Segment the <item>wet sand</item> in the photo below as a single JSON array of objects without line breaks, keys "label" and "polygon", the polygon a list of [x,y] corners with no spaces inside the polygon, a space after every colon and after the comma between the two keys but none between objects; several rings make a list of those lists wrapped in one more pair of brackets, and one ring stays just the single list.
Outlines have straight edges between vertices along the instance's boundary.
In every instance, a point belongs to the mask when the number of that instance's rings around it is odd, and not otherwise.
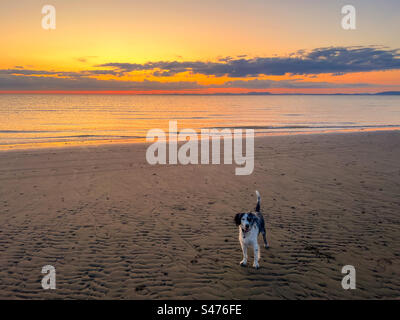
[{"label": "wet sand", "polygon": [[[234,176],[235,165],[151,166],[145,160],[145,144],[132,144],[0,152],[0,299],[296,299],[399,299],[400,292],[400,131],[335,134],[324,134],[255,138],[255,170],[251,176]],[[233,214],[255,208],[255,189],[260,190],[270,249],[261,251],[260,270],[240,267],[241,254],[237,228],[233,222]],[[357,273],[357,290],[346,291],[341,288],[341,267],[351,264],[355,266]],[[56,268],[57,289],[44,291],[41,287],[42,267],[49,264]]]}]

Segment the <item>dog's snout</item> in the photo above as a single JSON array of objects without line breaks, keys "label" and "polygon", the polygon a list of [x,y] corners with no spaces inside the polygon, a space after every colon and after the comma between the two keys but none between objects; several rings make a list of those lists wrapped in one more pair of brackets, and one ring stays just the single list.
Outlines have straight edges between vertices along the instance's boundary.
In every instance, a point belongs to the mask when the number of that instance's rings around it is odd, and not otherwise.
[{"label": "dog's snout", "polygon": [[249,228],[249,224],[246,224],[245,227],[248,228]]}]

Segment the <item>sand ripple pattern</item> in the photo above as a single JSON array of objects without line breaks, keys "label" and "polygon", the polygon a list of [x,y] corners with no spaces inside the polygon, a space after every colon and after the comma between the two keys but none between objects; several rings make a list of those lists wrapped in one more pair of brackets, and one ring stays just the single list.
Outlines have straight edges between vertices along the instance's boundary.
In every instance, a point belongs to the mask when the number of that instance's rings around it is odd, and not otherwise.
[{"label": "sand ripple pattern", "polygon": [[[400,298],[399,244],[400,180],[400,133],[357,134],[261,138],[256,141],[256,168],[253,175],[246,177],[234,177],[234,166],[150,166],[145,162],[143,145],[111,146],[32,151],[0,152],[0,298],[11,299],[246,299],[290,298],[297,299]],[[254,189],[260,190],[271,249],[262,251],[261,270],[239,267],[241,254],[233,219],[235,213],[253,208],[255,203]],[[357,270],[357,291],[346,291],[341,288],[341,266],[353,264]],[[41,267],[48,264],[55,266],[57,273],[57,289],[45,291],[41,287]]]}]

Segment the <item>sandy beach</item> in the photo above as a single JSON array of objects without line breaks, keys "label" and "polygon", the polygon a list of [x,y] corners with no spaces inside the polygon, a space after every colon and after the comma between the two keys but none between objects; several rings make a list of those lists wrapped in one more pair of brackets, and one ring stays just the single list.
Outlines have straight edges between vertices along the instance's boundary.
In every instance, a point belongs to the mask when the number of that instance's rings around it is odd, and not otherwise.
[{"label": "sandy beach", "polygon": [[[0,299],[320,299],[400,299],[400,131],[373,132],[261,137],[255,139],[255,170],[251,176],[234,176],[235,165],[174,165],[151,166],[145,160],[146,145],[141,144],[111,145],[0,152]],[[261,251],[260,270],[240,267],[241,252],[238,240],[238,231],[233,221],[235,213],[254,209],[256,188],[262,195],[262,208],[267,224],[267,236],[272,248]],[[354,265],[357,272],[357,289],[346,291],[341,286],[343,265]],[[41,286],[43,265],[52,265],[56,268],[57,290],[43,290]]]}]

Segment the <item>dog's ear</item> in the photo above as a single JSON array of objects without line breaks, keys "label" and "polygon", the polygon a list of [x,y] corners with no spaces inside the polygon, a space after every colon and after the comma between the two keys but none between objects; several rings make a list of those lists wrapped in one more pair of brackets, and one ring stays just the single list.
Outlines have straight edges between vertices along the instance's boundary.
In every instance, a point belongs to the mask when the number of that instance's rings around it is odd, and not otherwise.
[{"label": "dog's ear", "polygon": [[243,215],[243,213],[237,213],[235,216],[234,220],[236,225],[239,226],[241,224],[241,220]]}]

